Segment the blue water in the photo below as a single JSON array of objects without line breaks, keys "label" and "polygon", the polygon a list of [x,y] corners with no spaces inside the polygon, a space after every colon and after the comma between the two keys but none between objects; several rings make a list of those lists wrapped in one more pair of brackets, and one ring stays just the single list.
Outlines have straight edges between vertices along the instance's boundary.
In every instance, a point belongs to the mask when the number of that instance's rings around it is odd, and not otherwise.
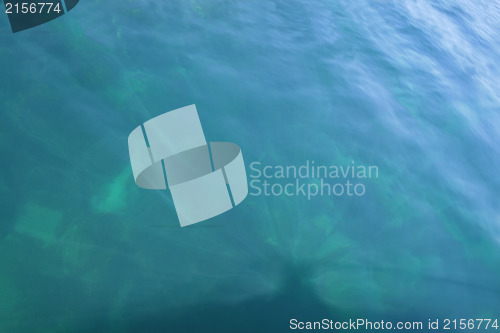
[{"label": "blue water", "polygon": [[[493,1],[327,1],[311,0],[251,1],[237,0],[109,1],[83,0],[69,14],[37,28],[12,35],[5,14],[0,19],[0,57],[2,61],[0,85],[0,332],[288,332],[291,317],[301,320],[367,318],[378,320],[425,320],[429,318],[487,318],[500,316],[500,91],[500,3]],[[169,192],[140,190],[134,183],[128,157],[127,136],[136,126],[163,112],[196,103],[207,140],[234,142],[241,146],[246,164],[256,161],[271,165],[302,165],[307,159],[325,165],[355,163],[379,166],[379,178],[367,180],[367,194],[361,197],[286,197],[249,196],[240,206],[218,217],[187,228],[180,228]]]}]

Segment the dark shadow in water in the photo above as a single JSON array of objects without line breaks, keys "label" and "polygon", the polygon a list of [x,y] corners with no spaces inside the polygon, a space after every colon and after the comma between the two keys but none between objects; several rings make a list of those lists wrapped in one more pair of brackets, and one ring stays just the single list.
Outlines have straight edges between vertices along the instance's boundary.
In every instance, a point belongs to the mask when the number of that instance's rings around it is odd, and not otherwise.
[{"label": "dark shadow in water", "polygon": [[[98,332],[159,333],[195,333],[199,332],[208,333],[223,333],[227,332],[236,333],[272,333],[302,331],[307,330],[290,330],[290,321],[293,317],[301,321],[320,321],[325,318],[337,321],[349,321],[349,318],[358,318],[354,313],[348,313],[339,309],[335,309],[321,301],[317,295],[309,288],[305,279],[304,266],[300,268],[289,266],[287,270],[286,279],[282,290],[274,295],[256,297],[252,299],[234,304],[220,303],[203,303],[182,309],[161,308],[162,298],[138,307],[124,311],[119,317],[115,317],[111,320],[104,316],[95,320],[89,320],[80,324],[78,329],[70,331],[76,333]],[[374,321],[383,319],[397,321],[418,320],[416,314],[411,315],[415,319],[407,317],[382,315],[374,313],[363,313],[359,318],[367,318]],[[359,329],[359,333],[367,330]],[[425,328],[419,332],[426,332]]]},{"label": "dark shadow in water", "polygon": [[227,332],[251,333],[260,332],[289,332],[289,319],[294,318],[305,320],[319,320],[332,317],[332,310],[328,307],[310,290],[302,279],[303,275],[299,273],[297,269],[289,269],[283,289],[275,295],[256,297],[246,301],[231,304],[225,303],[206,303],[180,309],[161,308],[162,299],[137,307],[135,311],[128,310],[123,313],[121,318],[114,318],[111,323],[108,318],[102,317],[96,321],[82,323],[74,333],[99,332],[112,332],[114,327],[121,327],[115,331],[144,333],[165,332],[179,333],[214,332],[220,333]]}]

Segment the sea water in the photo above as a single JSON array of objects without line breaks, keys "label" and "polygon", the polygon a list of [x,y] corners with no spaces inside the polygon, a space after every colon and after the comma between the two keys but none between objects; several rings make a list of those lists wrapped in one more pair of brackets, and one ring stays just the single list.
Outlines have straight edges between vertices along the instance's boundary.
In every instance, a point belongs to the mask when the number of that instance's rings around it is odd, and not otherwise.
[{"label": "sea water", "polygon": [[[85,0],[63,17],[24,32],[11,34],[6,15],[0,17],[0,54],[2,73],[0,81],[0,332],[289,332],[290,320],[355,319],[406,321],[497,317],[500,306],[500,106],[500,4],[487,0],[424,1],[186,0],[158,1]],[[377,176],[362,181],[367,191],[361,196],[248,196],[242,204],[221,216],[181,229],[169,191],[143,191],[134,184],[127,148],[127,136],[136,126],[162,113],[195,103],[208,141],[233,141],[241,147],[249,176],[251,163],[298,167],[313,159],[317,165],[356,165],[377,166]]]}]

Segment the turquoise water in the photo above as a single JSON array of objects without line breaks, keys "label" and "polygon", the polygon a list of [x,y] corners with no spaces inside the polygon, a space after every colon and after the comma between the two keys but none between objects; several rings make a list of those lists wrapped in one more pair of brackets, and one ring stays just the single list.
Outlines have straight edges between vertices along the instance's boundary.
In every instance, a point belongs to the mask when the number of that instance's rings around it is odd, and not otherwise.
[{"label": "turquoise water", "polygon": [[[6,15],[0,19],[0,57],[2,61],[0,143],[0,332],[288,332],[290,318],[302,320],[365,318],[376,320],[426,320],[430,318],[487,318],[500,316],[500,147],[500,5],[494,1],[288,1],[202,0],[153,2],[149,1],[85,0],[68,14],[40,27],[16,34],[10,33]],[[247,167],[253,161],[271,165],[300,165],[311,159],[318,164],[358,164],[379,166],[379,178],[368,180],[364,197],[286,197],[249,196],[240,206],[214,219],[186,228],[180,228],[169,192],[142,190],[135,185],[129,163],[127,136],[136,126],[163,112],[196,103],[207,140],[234,142],[241,146]]]}]

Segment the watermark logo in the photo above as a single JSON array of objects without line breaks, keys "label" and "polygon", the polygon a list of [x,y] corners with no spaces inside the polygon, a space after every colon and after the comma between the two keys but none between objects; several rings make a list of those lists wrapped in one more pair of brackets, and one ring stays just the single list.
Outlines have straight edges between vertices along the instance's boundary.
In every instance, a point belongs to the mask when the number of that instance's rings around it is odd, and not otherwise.
[{"label": "watermark logo", "polygon": [[181,226],[187,226],[219,215],[241,203],[248,194],[248,186],[245,167],[240,147],[234,143],[226,142],[213,142],[207,143],[195,105],[185,107],[171,111],[156,117],[146,122],[132,131],[128,139],[129,154],[135,182],[140,187],[148,189],[170,189],[173,200],[179,220]]},{"label": "watermark logo", "polygon": [[359,165],[352,161],[347,165],[317,165],[314,161],[307,160],[302,165],[265,165],[260,162],[252,162],[250,165],[250,195],[253,196],[301,196],[305,197],[309,200],[314,197],[321,196],[331,196],[338,197],[342,196],[357,197],[365,196],[366,190],[366,181],[374,178],[378,178],[379,174],[378,167],[373,165]]}]

